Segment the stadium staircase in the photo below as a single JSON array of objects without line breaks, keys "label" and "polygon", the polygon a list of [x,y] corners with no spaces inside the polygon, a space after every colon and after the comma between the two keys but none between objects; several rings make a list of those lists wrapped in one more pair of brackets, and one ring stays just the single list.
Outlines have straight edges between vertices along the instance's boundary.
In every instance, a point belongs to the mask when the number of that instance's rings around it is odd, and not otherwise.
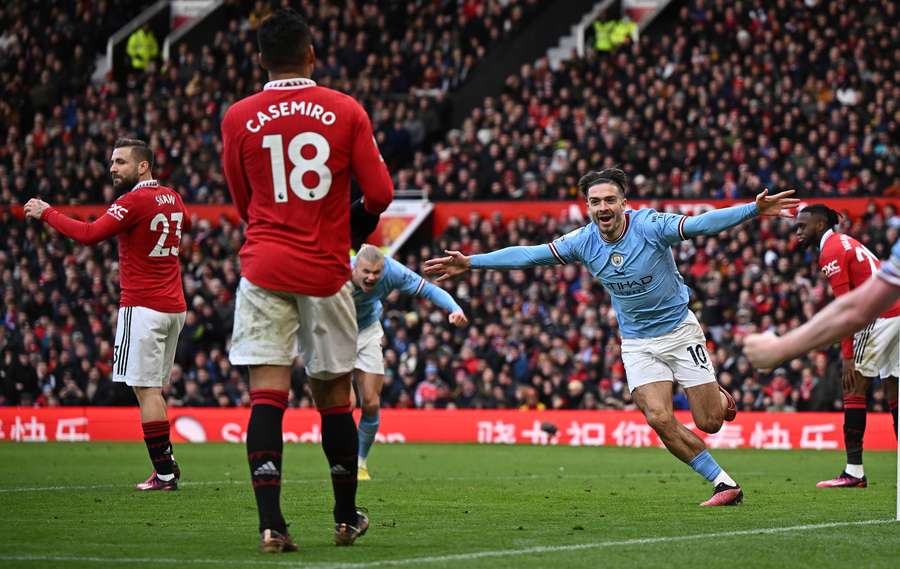
[{"label": "stadium staircase", "polygon": [[459,126],[475,107],[482,105],[485,97],[495,97],[502,91],[507,77],[518,72],[522,65],[531,63],[544,56],[550,48],[556,45],[560,38],[580,22],[583,16],[593,10],[595,5],[613,0],[567,0],[551,2],[505,46],[493,50],[475,68],[464,85],[451,95],[451,100],[453,108],[451,122],[452,126]]}]

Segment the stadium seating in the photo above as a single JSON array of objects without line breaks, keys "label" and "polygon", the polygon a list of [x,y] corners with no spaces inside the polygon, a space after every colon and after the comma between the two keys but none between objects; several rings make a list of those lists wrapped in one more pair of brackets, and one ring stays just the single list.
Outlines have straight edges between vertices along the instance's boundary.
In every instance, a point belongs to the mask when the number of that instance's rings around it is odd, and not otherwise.
[{"label": "stadium seating", "polygon": [[793,187],[806,196],[877,195],[900,191],[900,122],[896,116],[900,87],[897,75],[898,7],[892,1],[798,3],[744,2],[742,11],[730,2],[694,1],[683,4],[677,15],[641,36],[639,41],[603,56],[591,51],[553,71],[544,59],[508,78],[504,91],[488,101],[428,152],[417,153],[411,166],[396,172],[399,187],[427,188],[433,199],[563,199],[576,197],[576,179],[588,169],[618,165],[635,176],[634,194],[643,197],[747,197],[766,187]]},{"label": "stadium seating", "polygon": [[[739,12],[727,2],[689,2],[671,20],[610,55],[586,54],[553,71],[542,61],[509,78],[505,90],[474,111],[461,128],[446,132],[447,97],[496,43],[516,33],[540,9],[541,1],[422,3],[373,3],[305,2],[319,59],[317,81],[355,95],[367,105],[381,148],[394,169],[398,189],[425,188],[432,199],[574,198],[577,176],[590,168],[618,164],[636,176],[633,197],[748,197],[765,185],[796,187],[804,196],[900,193],[896,55],[898,8],[889,0],[816,4],[747,2]],[[260,88],[265,76],[254,61],[254,30],[268,10],[268,3],[231,2],[229,22],[199,54],[182,47],[169,64],[122,83],[90,84],[95,58],[107,37],[143,4],[127,0],[94,3],[7,3],[0,10],[0,203],[19,203],[35,195],[54,203],[105,203],[114,200],[106,166],[110,144],[124,132],[148,138],[156,150],[157,174],[192,203],[226,203],[228,198],[220,168],[218,119],[231,102]],[[386,406],[621,408],[630,406],[608,297],[581,268],[536,269],[533,282],[520,273],[478,273],[448,286],[474,318],[469,329],[454,331],[425,304],[394,297],[387,303]],[[118,281],[114,242],[84,248],[0,209],[0,314],[0,404],[129,403],[131,395],[108,381]],[[840,406],[836,351],[789,363],[783,374],[757,375],[740,355],[740,337],[758,327],[784,330],[805,319],[827,300],[828,290],[809,253],[797,251],[788,225],[765,220],[749,229],[680,245],[677,257],[709,335],[722,382],[734,390],[745,410],[787,405],[803,410]],[[201,221],[184,239],[182,255],[190,309],[168,395],[173,405],[246,405],[247,379],[227,362],[241,229],[225,221],[220,227]],[[474,253],[511,244],[544,242],[572,228],[567,219],[497,221],[474,218],[454,222],[433,244],[400,259],[418,271],[422,260],[447,247]],[[900,218],[892,208],[872,212],[848,230],[883,258],[898,234]],[[296,368],[292,405],[310,405],[300,367]]]},{"label": "stadium seating", "polygon": [[[428,302],[391,295],[385,313],[385,357],[387,373],[383,402],[387,407],[584,408],[631,408],[619,354],[615,317],[601,287],[579,266],[535,269],[527,279],[524,272],[477,272],[446,286],[470,315],[471,326],[457,331]],[[0,217],[0,281],[2,285],[0,340],[1,404],[51,405],[129,403],[130,392],[111,385],[109,364],[118,293],[114,243],[84,248],[48,230],[2,213]],[[789,221],[766,220],[711,238],[697,238],[675,249],[680,269],[695,293],[692,306],[706,327],[720,380],[734,392],[743,409],[831,410],[840,407],[840,361],[836,348],[794,361],[775,374],[756,374],[739,352],[742,336],[760,328],[783,331],[803,321],[829,300],[828,285],[817,270],[812,253],[797,250]],[[184,239],[182,253],[186,294],[190,308],[178,348],[173,381],[167,392],[171,405],[230,406],[249,404],[246,375],[231,367],[226,358],[232,322],[234,292],[239,278],[235,257],[242,239],[241,229],[225,221],[220,227],[202,220]],[[567,218],[530,221],[522,217],[505,222],[476,217],[454,221],[434,243],[399,259],[418,271],[422,261],[447,248],[472,253],[508,244],[544,243],[574,227]],[[847,229],[882,259],[900,232],[900,215],[889,205],[880,211],[875,208]],[[295,367],[291,405],[308,406],[310,402],[301,366]],[[882,409],[884,402],[875,398],[873,408]]]},{"label": "stadium seating", "polygon": [[[198,53],[181,44],[167,66],[151,65],[144,75],[131,74],[123,85],[110,80],[99,87],[90,84],[96,50],[103,47],[87,40],[111,34],[106,16],[83,12],[77,2],[68,12],[53,2],[43,18],[24,18],[26,2],[14,2],[8,12],[0,12],[0,21],[10,23],[0,38],[0,132],[0,203],[14,203],[35,194],[55,203],[91,203],[111,201],[113,196],[105,166],[111,141],[125,132],[149,140],[156,150],[157,174],[192,203],[226,203],[228,198],[219,162],[220,142],[219,121],[229,104],[262,88],[266,77],[256,62],[255,26],[271,11],[267,2],[229,2],[229,23]],[[390,166],[408,162],[414,153],[446,131],[447,93],[463,82],[487,51],[517,32],[539,10],[540,0],[476,1],[461,3],[385,3],[304,2],[302,8],[313,29],[318,62],[314,78],[322,84],[352,94],[367,107],[384,157]],[[119,1],[117,14],[135,14],[140,3]],[[64,53],[75,53],[62,74]],[[98,29],[68,23],[100,22]],[[55,25],[60,31],[47,34]]]}]

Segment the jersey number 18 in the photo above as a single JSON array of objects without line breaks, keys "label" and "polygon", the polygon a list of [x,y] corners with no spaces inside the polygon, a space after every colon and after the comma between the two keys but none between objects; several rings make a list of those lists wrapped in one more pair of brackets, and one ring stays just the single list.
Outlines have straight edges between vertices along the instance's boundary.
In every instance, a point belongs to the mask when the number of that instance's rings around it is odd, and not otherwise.
[{"label": "jersey number 18", "polygon": [[[288,202],[287,185],[298,198],[307,201],[316,201],[325,197],[331,188],[332,173],[325,163],[330,156],[330,147],[326,138],[315,132],[303,132],[293,137],[284,149],[283,135],[267,135],[263,137],[262,147],[269,150],[275,202],[283,203]],[[308,172],[314,172],[318,177],[318,183],[312,187],[307,186],[302,177]],[[314,147],[315,153],[309,160],[302,155],[302,149],[308,145]],[[284,158],[285,152],[293,167],[286,176]]]}]

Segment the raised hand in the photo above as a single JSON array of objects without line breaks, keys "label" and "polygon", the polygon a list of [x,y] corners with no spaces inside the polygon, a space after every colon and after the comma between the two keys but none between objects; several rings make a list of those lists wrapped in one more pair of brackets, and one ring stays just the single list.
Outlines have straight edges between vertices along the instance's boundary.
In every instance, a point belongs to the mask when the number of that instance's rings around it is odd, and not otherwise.
[{"label": "raised hand", "polygon": [[795,190],[787,190],[771,196],[767,195],[769,191],[767,187],[761,193],[757,195],[755,200],[761,216],[777,216],[781,217],[792,218],[793,216],[790,210],[797,208],[801,200],[789,197],[795,194]]},{"label": "raised hand", "polygon": [[468,323],[468,319],[463,311],[459,310],[454,312],[449,315],[449,320],[454,326],[459,327],[465,327]]},{"label": "raised hand", "polygon": [[45,210],[50,207],[48,203],[36,198],[32,198],[25,204],[24,208],[25,216],[40,220]]},{"label": "raised hand", "polygon": [[458,251],[445,251],[447,256],[427,260],[424,264],[424,271],[427,275],[436,276],[435,282],[441,282],[449,278],[462,274],[471,269],[471,262],[469,258]]}]

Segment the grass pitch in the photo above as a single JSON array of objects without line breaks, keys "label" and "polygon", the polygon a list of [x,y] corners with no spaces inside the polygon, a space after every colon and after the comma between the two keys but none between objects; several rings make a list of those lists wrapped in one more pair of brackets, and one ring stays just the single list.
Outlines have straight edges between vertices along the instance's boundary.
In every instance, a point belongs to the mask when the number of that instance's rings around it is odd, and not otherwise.
[{"label": "grass pitch", "polygon": [[359,503],[369,508],[372,524],[368,534],[349,549],[332,546],[331,492],[324,457],[318,445],[288,445],[285,450],[283,508],[301,552],[267,557],[257,552],[257,517],[242,445],[177,445],[176,454],[185,474],[178,493],[139,493],[131,488],[150,471],[145,449],[142,444],[0,444],[0,510],[4,526],[0,536],[0,567],[15,567],[254,567],[357,568],[405,566],[414,567],[606,568],[617,567],[809,567],[817,569],[856,567],[897,567],[900,550],[900,523],[895,522],[896,460],[894,453],[865,453],[869,489],[819,490],[814,482],[838,473],[845,459],[842,452],[786,451],[714,451],[714,456],[745,488],[745,504],[733,508],[701,508],[696,505],[709,496],[712,487],[662,449],[406,445],[376,445],[369,462],[374,481],[360,483]]}]

